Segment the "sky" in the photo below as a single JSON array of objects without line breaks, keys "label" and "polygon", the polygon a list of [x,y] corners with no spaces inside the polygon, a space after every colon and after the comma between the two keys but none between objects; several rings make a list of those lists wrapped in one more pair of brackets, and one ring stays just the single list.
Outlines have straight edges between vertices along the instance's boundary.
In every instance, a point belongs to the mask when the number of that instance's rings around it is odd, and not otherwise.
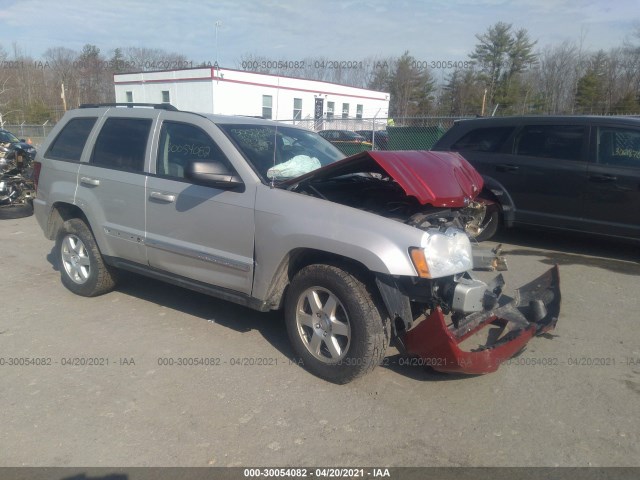
[{"label": "sky", "polygon": [[214,63],[217,58],[222,67],[237,68],[245,55],[261,56],[271,60],[292,60],[322,56],[329,60],[359,61],[365,58],[399,56],[407,49],[417,61],[464,61],[477,43],[475,36],[499,21],[513,24],[514,29],[526,28],[539,47],[558,45],[566,40],[581,43],[585,50],[609,49],[620,46],[640,25],[640,0],[379,0],[216,0],[106,0],[0,0],[0,45],[11,55],[14,43],[27,55],[38,60],[49,47],[64,47],[80,51],[84,44],[96,44],[107,57],[114,48],[132,46],[162,49],[183,54],[192,61]]}]

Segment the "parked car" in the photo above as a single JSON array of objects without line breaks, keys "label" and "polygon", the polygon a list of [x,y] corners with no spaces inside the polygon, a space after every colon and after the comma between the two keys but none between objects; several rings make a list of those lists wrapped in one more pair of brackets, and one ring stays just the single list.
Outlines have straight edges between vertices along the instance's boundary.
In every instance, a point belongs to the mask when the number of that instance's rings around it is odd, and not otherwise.
[{"label": "parked car", "polygon": [[0,169],[4,170],[8,164],[15,162],[20,169],[25,161],[30,162],[35,158],[36,152],[35,148],[23,139],[20,139],[10,132],[0,128]]},{"label": "parked car", "polygon": [[381,150],[388,150],[388,142],[389,138],[387,130],[375,130],[375,137],[374,134],[374,130],[359,130],[355,132],[364,138],[368,142],[375,146],[376,149]]},{"label": "parked car", "polygon": [[[54,240],[62,283],[77,295],[96,296],[115,288],[121,268],[263,311],[284,309],[287,331],[296,354],[308,370],[329,381],[343,384],[367,372],[381,362],[390,341],[407,354],[419,356],[439,371],[487,373],[522,349],[529,339],[554,327],[560,310],[557,267],[520,290],[511,303],[499,301],[504,283],[500,274],[488,284],[472,276],[472,250],[469,239],[441,209],[434,215],[433,204],[450,209],[470,202],[482,179],[460,155],[443,152],[364,152],[348,158],[314,132],[261,119],[196,114],[177,111],[169,105],[114,104],[68,110],[46,139],[34,164],[37,195],[34,201],[36,219],[48,238]],[[480,340],[480,350],[463,350],[458,344],[490,324],[501,324],[503,336],[489,335]]]},{"label": "parked car", "polygon": [[640,240],[640,118],[584,116],[521,116],[513,117],[459,120],[436,144],[432,150],[459,152],[480,172],[499,209],[500,221],[507,226],[522,224],[554,228],[635,240]]},{"label": "parked car", "polygon": [[317,133],[331,143],[346,155],[352,155],[362,151],[371,150],[372,144],[366,141],[364,137],[355,132],[347,130],[323,130]]}]

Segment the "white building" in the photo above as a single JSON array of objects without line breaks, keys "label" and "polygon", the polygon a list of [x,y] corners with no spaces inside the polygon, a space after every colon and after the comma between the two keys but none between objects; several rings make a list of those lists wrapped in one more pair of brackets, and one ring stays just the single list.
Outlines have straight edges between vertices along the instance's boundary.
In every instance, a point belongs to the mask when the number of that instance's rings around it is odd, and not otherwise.
[{"label": "white building", "polygon": [[170,103],[181,110],[228,115],[260,116],[277,120],[303,120],[324,119],[324,128],[330,128],[331,120],[370,118],[384,118],[388,116],[389,94],[382,92],[318,81],[249,72],[223,68],[208,67],[167,71],[114,74],[116,103],[134,102],[145,103]]}]

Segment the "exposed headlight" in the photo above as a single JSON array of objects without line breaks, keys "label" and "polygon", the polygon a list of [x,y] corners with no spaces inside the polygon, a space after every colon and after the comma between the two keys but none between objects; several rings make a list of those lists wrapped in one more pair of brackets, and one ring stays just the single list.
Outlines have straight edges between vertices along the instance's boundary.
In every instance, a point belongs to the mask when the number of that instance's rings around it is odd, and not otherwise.
[{"label": "exposed headlight", "polygon": [[427,278],[438,278],[464,272],[473,268],[473,261],[471,245],[468,236],[459,229],[449,228],[444,232],[436,231],[428,231],[423,234],[421,247],[410,248],[410,256],[420,277]]}]

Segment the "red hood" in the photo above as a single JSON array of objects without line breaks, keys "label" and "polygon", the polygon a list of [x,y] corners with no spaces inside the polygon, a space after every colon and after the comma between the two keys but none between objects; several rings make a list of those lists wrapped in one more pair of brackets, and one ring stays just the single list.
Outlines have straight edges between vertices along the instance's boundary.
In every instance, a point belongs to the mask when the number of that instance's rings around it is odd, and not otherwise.
[{"label": "red hood", "polygon": [[[382,170],[396,181],[407,194],[414,197],[423,205],[427,204],[438,207],[463,207],[481,192],[483,185],[482,177],[463,157],[456,153],[433,151],[365,151],[326,166],[286,182],[285,185],[296,184],[308,179],[315,179],[319,180],[353,173]],[[373,160],[376,165],[367,165]]]}]

